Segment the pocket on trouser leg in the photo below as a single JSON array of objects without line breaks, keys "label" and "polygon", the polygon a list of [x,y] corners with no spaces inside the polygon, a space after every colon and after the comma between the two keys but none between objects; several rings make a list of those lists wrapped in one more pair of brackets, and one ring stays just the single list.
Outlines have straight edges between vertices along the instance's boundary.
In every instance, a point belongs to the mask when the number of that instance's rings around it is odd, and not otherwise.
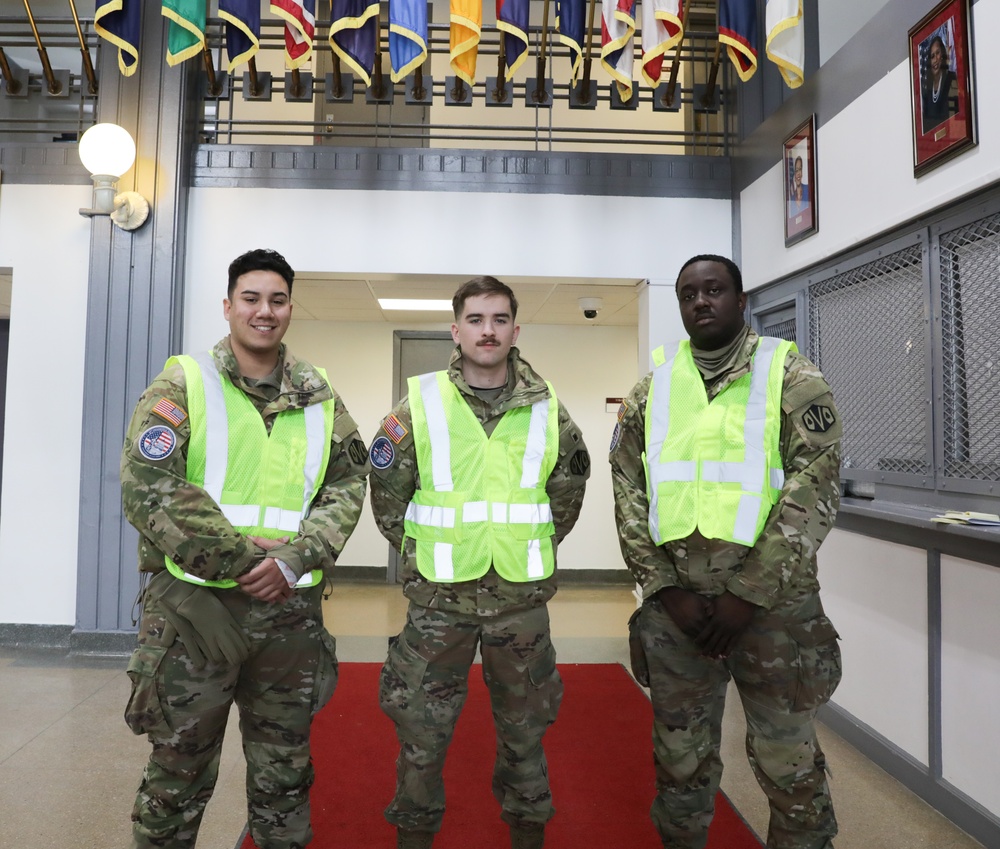
[{"label": "pocket on trouser leg", "polygon": [[425,702],[423,686],[428,662],[400,636],[390,638],[387,657],[380,674],[379,683],[379,704],[384,713],[396,722],[400,722],[406,714],[416,711],[423,711]]},{"label": "pocket on trouser leg", "polygon": [[312,702],[312,712],[314,716],[329,702],[336,688],[339,676],[339,664],[336,654],[336,641],[332,634],[323,629],[320,636],[321,644]]},{"label": "pocket on trouser leg", "polygon": [[841,652],[838,643],[839,635],[828,617],[824,615],[811,620],[787,625],[788,634],[796,645],[797,655],[797,672],[796,693],[793,705],[795,711],[808,711],[816,709],[828,701],[839,684],[842,676]]},{"label": "pocket on trouser leg", "polygon": [[643,607],[638,607],[628,620],[628,636],[631,670],[636,682],[645,687],[650,687],[650,678],[648,662],[643,645],[641,631],[639,625],[639,618]]},{"label": "pocket on trouser leg", "polygon": [[125,721],[135,735],[145,734],[164,736],[172,733],[164,714],[159,683],[159,668],[169,648],[162,646],[140,645],[133,652],[127,668],[127,673],[132,683],[131,693],[124,714]]},{"label": "pocket on trouser leg", "polygon": [[554,723],[560,707],[563,693],[563,684],[556,665],[556,651],[550,642],[547,647],[537,654],[530,657],[526,660],[528,681],[526,698],[527,717],[532,721],[538,720],[548,725]]}]

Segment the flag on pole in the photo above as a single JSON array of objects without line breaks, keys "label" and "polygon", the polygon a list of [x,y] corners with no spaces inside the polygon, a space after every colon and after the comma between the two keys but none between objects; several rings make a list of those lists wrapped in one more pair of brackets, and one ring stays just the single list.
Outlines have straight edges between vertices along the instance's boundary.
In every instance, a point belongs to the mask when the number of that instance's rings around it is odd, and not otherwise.
[{"label": "flag on pole", "polygon": [[260,7],[259,0],[219,0],[219,15],[226,23],[226,36],[227,54],[229,58],[228,71],[232,72],[234,68],[254,57],[259,49],[260,21]]},{"label": "flag on pole", "polygon": [[560,42],[569,48],[572,63],[571,70],[571,85],[575,86],[582,66],[585,37],[587,0],[556,0],[556,22]]},{"label": "flag on pole", "polygon": [[362,79],[366,86],[370,85],[376,50],[377,28],[379,9],[378,0],[331,0],[331,21],[329,38],[334,51],[341,61]]},{"label": "flag on pole", "polygon": [[285,21],[284,39],[285,43],[286,63],[289,69],[296,69],[309,62],[312,55],[315,30],[315,12],[316,0],[271,0],[270,7],[271,12]]},{"label": "flag on pole", "polygon": [[504,35],[505,60],[507,68],[507,79],[511,78],[526,58],[528,46],[529,6],[529,0],[496,0],[496,11],[497,27]]},{"label": "flag on pole", "polygon": [[633,51],[632,42],[635,29],[635,0],[602,0],[602,33],[601,62],[605,69],[615,81],[622,101],[631,100],[632,90]]},{"label": "flag on pole", "polygon": [[98,35],[117,47],[119,68],[122,74],[127,77],[133,75],[137,69],[141,22],[141,10],[142,0],[95,0],[94,28]]},{"label": "flag on pole", "polygon": [[801,0],[767,0],[765,13],[766,53],[769,59],[777,65],[787,85],[793,89],[801,86],[804,78],[804,62],[805,50]]},{"label": "flag on pole", "polygon": [[482,19],[482,7],[481,0],[450,0],[450,64],[456,75],[471,87],[475,84],[475,78]]},{"label": "flag on pole", "polygon": [[427,7],[425,0],[389,0],[389,45],[391,65],[391,78],[393,82],[399,82],[424,62],[428,54],[427,45],[428,36]]},{"label": "flag on pole", "polygon": [[658,85],[661,74],[664,54],[678,44],[683,38],[684,31],[682,18],[683,14],[681,0],[642,0],[642,74],[648,85],[654,88]]},{"label": "flag on pole", "polygon": [[162,15],[168,19],[168,27],[167,62],[169,66],[174,66],[192,57],[200,54],[203,48],[205,38],[204,34],[207,12],[207,0],[162,0]]},{"label": "flag on pole", "polygon": [[755,72],[758,64],[757,53],[757,33],[756,0],[719,0],[719,41],[727,47],[727,54],[732,61],[741,80],[745,82],[751,78]]}]

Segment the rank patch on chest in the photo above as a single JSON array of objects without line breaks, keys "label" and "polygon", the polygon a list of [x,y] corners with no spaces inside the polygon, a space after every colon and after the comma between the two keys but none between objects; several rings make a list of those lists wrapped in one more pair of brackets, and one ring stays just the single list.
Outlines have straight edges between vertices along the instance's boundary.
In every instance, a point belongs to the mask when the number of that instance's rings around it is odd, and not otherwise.
[{"label": "rank patch on chest", "polygon": [[187,417],[187,412],[166,398],[160,398],[158,402],[152,407],[152,412],[169,422],[176,427],[180,425]]},{"label": "rank patch on chest", "polygon": [[148,460],[157,461],[168,458],[176,446],[177,440],[174,431],[165,426],[155,425],[146,429],[138,438],[137,442],[140,453]]},{"label": "rank patch on chest", "polygon": [[836,418],[833,411],[830,407],[823,405],[813,404],[804,412],[802,418],[803,424],[808,431],[815,433],[824,433],[830,429],[836,422]]},{"label": "rank patch on chest", "polygon": [[383,429],[389,437],[395,444],[399,444],[403,438],[407,435],[408,429],[399,422],[398,418],[394,415],[389,415],[383,423]]},{"label": "rank patch on chest", "polygon": [[386,436],[378,436],[372,443],[369,454],[370,461],[372,466],[377,469],[385,469],[392,465],[395,455],[393,444]]}]

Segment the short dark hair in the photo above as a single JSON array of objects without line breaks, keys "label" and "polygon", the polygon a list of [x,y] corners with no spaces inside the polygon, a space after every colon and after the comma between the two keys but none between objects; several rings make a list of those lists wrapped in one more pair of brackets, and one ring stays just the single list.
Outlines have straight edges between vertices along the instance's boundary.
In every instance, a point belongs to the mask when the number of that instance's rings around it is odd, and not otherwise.
[{"label": "short dark hair", "polygon": [[682,266],[678,274],[677,281],[679,282],[680,277],[684,270],[691,265],[698,262],[713,262],[721,264],[725,266],[735,286],[737,293],[743,293],[743,284],[741,271],[735,263],[730,259],[719,255],[707,254],[701,254],[693,257],[686,261]]},{"label": "short dark hair", "polygon": [[269,249],[256,249],[247,252],[233,260],[228,269],[228,282],[227,297],[231,299],[237,281],[243,274],[259,270],[272,271],[280,275],[287,284],[290,297],[294,278],[294,271],[282,255],[276,251]]},{"label": "short dark hair", "polygon": [[518,303],[513,291],[508,286],[492,276],[482,276],[471,279],[458,288],[452,300],[453,312],[456,320],[460,319],[466,300],[479,295],[497,296],[502,295],[509,299],[512,320],[516,320]]}]

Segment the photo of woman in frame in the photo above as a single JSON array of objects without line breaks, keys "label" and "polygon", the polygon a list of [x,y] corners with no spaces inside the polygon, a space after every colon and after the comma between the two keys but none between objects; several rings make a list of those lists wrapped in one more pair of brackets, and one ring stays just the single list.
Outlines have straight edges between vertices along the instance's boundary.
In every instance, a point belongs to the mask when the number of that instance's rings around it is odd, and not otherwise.
[{"label": "photo of woman in frame", "polygon": [[954,89],[956,78],[955,70],[951,65],[951,58],[954,54],[954,19],[950,18],[919,45],[921,89],[921,107],[922,133],[930,132],[958,111],[957,94]]}]

